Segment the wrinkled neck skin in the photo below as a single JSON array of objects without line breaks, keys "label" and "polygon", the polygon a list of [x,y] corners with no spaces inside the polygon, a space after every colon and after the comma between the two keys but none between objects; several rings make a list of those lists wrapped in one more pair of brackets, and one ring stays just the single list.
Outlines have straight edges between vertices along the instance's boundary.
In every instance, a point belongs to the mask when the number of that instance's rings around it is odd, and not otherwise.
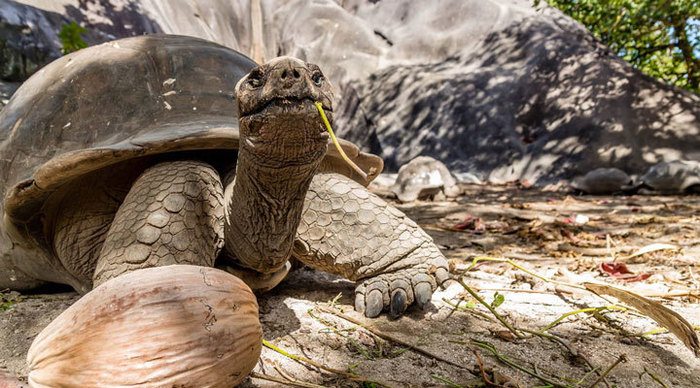
[{"label": "wrinkled neck skin", "polygon": [[255,152],[246,146],[242,137],[233,186],[227,189],[225,233],[226,247],[238,260],[240,265],[267,274],[272,273],[282,268],[290,257],[296,232],[300,221],[305,196],[312,179],[320,164],[322,156],[306,164],[287,166],[274,166],[262,164],[250,153]]}]

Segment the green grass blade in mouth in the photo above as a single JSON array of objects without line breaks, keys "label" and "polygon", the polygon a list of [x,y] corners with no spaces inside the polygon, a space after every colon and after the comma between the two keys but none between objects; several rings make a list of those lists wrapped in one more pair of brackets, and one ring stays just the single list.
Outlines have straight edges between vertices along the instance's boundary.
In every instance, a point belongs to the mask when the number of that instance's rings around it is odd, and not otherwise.
[{"label": "green grass blade in mouth", "polygon": [[338,141],[333,131],[329,121],[324,111],[321,102],[313,102],[317,108],[329,134],[331,138],[333,143],[339,152],[342,157],[353,169],[355,171],[367,182],[368,178],[367,174],[348,157],[343,150]]}]

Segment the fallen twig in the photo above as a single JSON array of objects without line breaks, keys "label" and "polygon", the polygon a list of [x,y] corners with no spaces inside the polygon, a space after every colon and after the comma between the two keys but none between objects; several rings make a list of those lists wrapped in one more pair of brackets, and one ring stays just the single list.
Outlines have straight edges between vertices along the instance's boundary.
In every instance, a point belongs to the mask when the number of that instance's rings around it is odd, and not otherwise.
[{"label": "fallen twig", "polygon": [[560,323],[566,318],[570,316],[579,314],[584,313],[598,313],[602,311],[615,311],[613,310],[622,311],[627,311],[628,309],[623,307],[612,305],[605,306],[585,308],[581,309],[567,312],[563,314],[545,327],[540,330],[540,332],[545,332],[551,329],[556,326]]},{"label": "fallen twig", "polygon": [[589,387],[589,388],[593,388],[594,387],[602,381],[619,363],[628,361],[625,354],[621,354],[615,362],[603,372],[601,376],[598,377]]},{"label": "fallen twig", "polygon": [[557,387],[566,388],[570,386],[556,381],[554,381],[549,378],[542,375],[536,370],[531,370],[518,364],[511,360],[507,357],[499,353],[497,349],[491,344],[483,341],[472,340],[472,343],[489,352],[501,362],[509,366],[538,379],[543,382],[553,387]]},{"label": "fallen twig", "polygon": [[448,387],[453,388],[464,388],[463,386],[452,381],[446,378],[436,374],[430,374],[431,378],[432,378],[439,381],[444,384]]},{"label": "fallen twig", "polygon": [[599,374],[598,369],[597,367],[595,368],[590,370],[580,379],[575,383],[576,388],[582,385],[588,377],[595,373],[599,376],[600,376],[600,372]]},{"label": "fallen twig", "polygon": [[[584,355],[571,347],[567,342],[553,334],[543,332],[539,331],[533,331],[526,329],[519,329],[526,333],[546,339],[557,343],[564,347],[571,355],[581,360],[588,366],[589,370],[579,382],[583,382],[591,373],[595,373],[596,375],[600,376],[599,368],[594,366]],[[607,381],[603,377],[603,382],[608,388],[609,386]]]},{"label": "fallen twig", "polygon": [[298,362],[305,363],[340,376],[353,381],[361,381],[372,382],[380,386],[391,387],[388,384],[369,379],[365,377],[349,372],[329,367],[315,361],[302,356],[292,354],[263,339],[262,342],[264,346],[286,357]]},{"label": "fallen twig", "polygon": [[380,338],[396,343],[402,346],[406,347],[415,352],[434,359],[460,368],[460,369],[464,368],[464,365],[450,360],[398,338],[382,332],[375,328],[369,326],[354,318],[333,309],[322,306],[316,306],[321,311],[335,315],[343,319],[361,327]]},{"label": "fallen twig", "polygon": [[648,370],[646,366],[643,367],[644,371],[639,377],[641,378],[645,374],[649,375],[651,379],[664,388],[669,388],[656,374]]},{"label": "fallen twig", "polygon": [[310,383],[303,382],[295,380],[291,380],[283,378],[280,378],[273,376],[266,375],[255,372],[251,372],[250,377],[253,378],[265,380],[274,382],[290,386],[294,386],[306,388],[323,388],[323,386]]},{"label": "fallen twig", "polygon": [[527,269],[522,266],[513,260],[506,258],[500,258],[485,256],[477,256],[473,258],[472,263],[468,268],[464,270],[464,273],[468,272],[475,267],[478,263],[482,261],[497,262],[505,263],[547,283],[555,284],[588,291],[584,286],[573,283],[559,281],[545,277]]},{"label": "fallen twig", "polygon": [[491,317],[486,314],[469,307],[463,307],[458,304],[461,302],[469,302],[460,298],[456,305],[448,299],[443,297],[442,301],[452,307],[453,307],[453,311],[457,310],[469,313],[477,316],[486,320],[490,322],[495,323],[495,322]]},{"label": "fallen twig", "polygon": [[[566,315],[561,317],[545,328],[539,331],[533,331],[525,329],[520,329],[516,328],[506,321],[501,315],[496,312],[494,308],[479,296],[468,286],[462,281],[464,280],[458,278],[457,280],[460,285],[491,312],[509,331],[519,338],[525,338],[520,332],[523,332],[557,342],[563,346],[573,355],[583,360],[586,365],[590,368],[590,371],[600,375],[596,367],[594,367],[590,361],[578,352],[574,351],[569,345],[559,338],[551,334],[545,332],[553,327],[560,321],[566,317]],[[603,382],[608,386],[609,386],[607,382],[603,377]]]},{"label": "fallen twig", "polygon": [[262,342],[264,346],[286,357],[301,363],[305,363],[332,373],[340,375],[349,379],[354,380],[361,379],[361,377],[355,374],[345,371],[329,367],[315,361],[302,356],[292,354],[282,349],[266,340],[263,339]]},{"label": "fallen twig", "polygon": [[485,368],[483,362],[479,353],[476,349],[472,349],[472,351],[476,357],[477,365],[480,371],[482,380],[488,385],[486,386],[495,386],[496,384],[489,379],[487,374],[486,373]]},{"label": "fallen twig", "polygon": [[524,336],[518,331],[488,303],[482,298],[465,283],[461,278],[457,278],[458,283],[473,297],[480,303],[486,307],[499,321],[504,326],[514,335],[518,338],[522,338]]},{"label": "fallen twig", "polygon": [[554,293],[551,291],[536,290],[528,289],[523,289],[501,288],[493,288],[473,287],[476,289],[480,291],[485,291],[504,292],[523,293],[540,294],[544,294],[551,295]]}]

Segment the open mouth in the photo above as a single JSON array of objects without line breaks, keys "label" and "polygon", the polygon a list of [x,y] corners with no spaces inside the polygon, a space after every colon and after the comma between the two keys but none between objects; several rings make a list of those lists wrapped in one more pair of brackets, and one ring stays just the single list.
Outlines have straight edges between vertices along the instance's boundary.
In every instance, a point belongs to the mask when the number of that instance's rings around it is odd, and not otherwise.
[{"label": "open mouth", "polygon": [[[314,106],[314,100],[309,97],[277,97],[269,100],[259,105],[254,109],[241,115],[243,117],[252,116],[257,114],[269,108],[276,107],[285,108],[289,107],[302,105],[308,102],[309,109],[317,110]],[[333,112],[332,108],[329,107],[324,104],[323,109],[327,112]]]}]

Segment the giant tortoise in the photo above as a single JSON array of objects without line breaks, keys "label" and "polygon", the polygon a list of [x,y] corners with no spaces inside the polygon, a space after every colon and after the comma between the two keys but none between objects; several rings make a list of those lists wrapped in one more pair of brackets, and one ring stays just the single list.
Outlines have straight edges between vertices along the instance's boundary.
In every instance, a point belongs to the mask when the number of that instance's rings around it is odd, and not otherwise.
[{"label": "giant tortoise", "polygon": [[[93,288],[130,273],[180,264],[220,268],[245,280],[254,290],[274,287],[288,271],[291,257],[311,267],[357,281],[355,308],[372,318],[384,311],[398,317],[410,304],[426,305],[434,291],[448,276],[447,261],[428,235],[405,215],[366,189],[366,185],[382,170],[382,160],[344,141],[341,146],[359,167],[371,173],[366,181],[341,159],[337,150],[328,147],[329,139],[314,103],[318,101],[332,120],[332,88],[317,66],[284,56],[259,66],[245,56],[220,45],[191,37],[151,35],[114,41],[73,53],[54,61],[25,82],[0,114],[0,181],[5,194],[0,209],[0,288],[27,290],[48,282],[67,284],[88,295]],[[118,287],[140,287],[131,282]]]}]

